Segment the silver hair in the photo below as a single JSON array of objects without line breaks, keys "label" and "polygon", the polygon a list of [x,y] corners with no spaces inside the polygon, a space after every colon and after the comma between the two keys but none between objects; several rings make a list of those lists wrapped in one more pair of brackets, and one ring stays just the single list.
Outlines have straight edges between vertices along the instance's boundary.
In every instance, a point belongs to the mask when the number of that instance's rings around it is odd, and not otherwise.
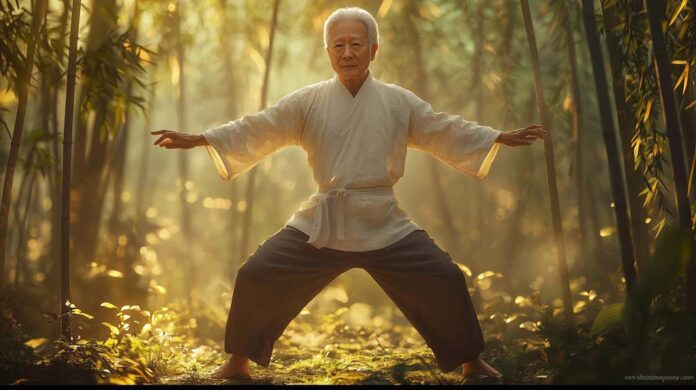
[{"label": "silver hair", "polygon": [[324,24],[324,42],[325,48],[328,47],[328,31],[331,26],[338,22],[345,21],[358,21],[363,23],[367,29],[370,48],[374,44],[379,44],[379,34],[377,22],[369,12],[359,7],[348,7],[344,8],[340,8],[333,12],[327,19]]}]

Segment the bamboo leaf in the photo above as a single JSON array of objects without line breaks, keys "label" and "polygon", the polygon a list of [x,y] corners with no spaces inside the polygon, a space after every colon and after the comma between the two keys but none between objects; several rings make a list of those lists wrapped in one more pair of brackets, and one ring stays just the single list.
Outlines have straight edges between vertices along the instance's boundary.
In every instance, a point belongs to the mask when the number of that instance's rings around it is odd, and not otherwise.
[{"label": "bamboo leaf", "polygon": [[679,15],[685,7],[687,4],[688,0],[682,0],[679,6],[673,15],[668,25],[668,27],[672,25],[675,22]]},{"label": "bamboo leaf", "polygon": [[500,273],[491,271],[486,271],[477,275],[477,280],[481,280],[492,277],[500,277],[504,276]]},{"label": "bamboo leaf", "polygon": [[34,338],[36,339],[31,339],[25,342],[24,344],[29,347],[35,350],[36,349],[42,346],[48,342],[48,338]]},{"label": "bamboo leaf", "polygon": [[527,317],[528,316],[524,313],[515,313],[505,318],[504,321],[506,323],[510,323],[514,321],[519,318],[523,317]]},{"label": "bamboo leaf", "polygon": [[680,84],[684,83],[683,84],[683,88],[682,93],[683,95],[686,91],[686,89],[688,81],[689,69],[688,65],[687,64],[684,68],[684,69],[676,83],[673,90],[676,91],[679,89]]},{"label": "bamboo leaf", "polygon": [[624,306],[624,303],[616,303],[604,307],[597,315],[592,325],[591,332],[594,335],[605,334],[621,326]]},{"label": "bamboo leaf", "polygon": [[115,270],[109,270],[106,272],[107,276],[114,278],[123,278],[124,276],[122,272]]},{"label": "bamboo leaf", "polygon": [[76,309],[75,308],[72,312],[72,314],[81,316],[85,317],[89,319],[93,319],[94,317],[91,315],[81,311],[82,310]]},{"label": "bamboo leaf", "polygon": [[461,263],[457,262],[454,263],[459,267],[461,271],[469,277],[472,277],[472,273],[470,269],[465,265]]},{"label": "bamboo leaf", "polygon": [[576,315],[584,310],[585,310],[587,303],[586,301],[579,301],[574,304],[573,311]]},{"label": "bamboo leaf", "polygon": [[115,326],[111,324],[106,322],[102,322],[102,325],[106,326],[114,335],[119,335],[120,333],[119,329]]},{"label": "bamboo leaf", "polygon": [[536,332],[540,331],[539,327],[538,327],[537,323],[531,321],[527,321],[520,324],[519,323],[519,328],[527,330],[532,332]]},{"label": "bamboo leaf", "polygon": [[647,102],[645,112],[643,119],[643,123],[646,123],[648,120],[650,116],[651,110],[653,104],[653,100],[652,98]]}]

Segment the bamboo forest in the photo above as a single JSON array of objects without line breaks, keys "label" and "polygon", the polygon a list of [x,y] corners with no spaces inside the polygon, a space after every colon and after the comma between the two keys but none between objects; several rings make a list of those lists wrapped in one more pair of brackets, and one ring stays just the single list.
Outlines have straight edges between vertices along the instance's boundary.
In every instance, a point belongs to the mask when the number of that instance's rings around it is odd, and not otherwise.
[{"label": "bamboo forest", "polygon": [[[0,384],[185,384],[270,385],[529,384],[696,385],[696,179],[696,0],[0,0]],[[389,196],[369,196],[363,187],[386,185]],[[354,172],[344,187],[326,189],[346,172]],[[358,13],[334,13],[344,7],[358,7]],[[474,162],[453,161],[469,152]]]}]

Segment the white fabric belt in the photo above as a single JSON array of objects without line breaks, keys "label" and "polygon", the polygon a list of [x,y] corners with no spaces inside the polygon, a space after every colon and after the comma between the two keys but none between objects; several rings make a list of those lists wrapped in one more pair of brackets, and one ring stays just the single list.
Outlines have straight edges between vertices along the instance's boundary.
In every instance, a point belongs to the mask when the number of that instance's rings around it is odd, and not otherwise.
[{"label": "white fabric belt", "polygon": [[352,195],[360,196],[363,195],[394,195],[393,186],[374,186],[376,187],[353,188],[320,187],[315,194],[319,196],[319,201],[316,207],[310,234],[307,242],[317,248],[321,248],[327,245],[331,238],[331,224],[329,218],[329,197],[335,197],[337,202],[336,219],[336,239],[341,241],[345,239],[345,200],[347,196]]}]

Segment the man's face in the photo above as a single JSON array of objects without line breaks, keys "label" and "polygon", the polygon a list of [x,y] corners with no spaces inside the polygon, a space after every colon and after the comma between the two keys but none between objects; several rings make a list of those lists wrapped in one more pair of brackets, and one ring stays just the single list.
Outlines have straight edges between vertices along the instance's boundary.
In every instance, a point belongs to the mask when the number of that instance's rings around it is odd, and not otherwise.
[{"label": "man's face", "polygon": [[368,35],[366,26],[362,22],[350,20],[336,23],[329,28],[328,33],[327,52],[330,58],[332,66],[335,71],[342,80],[359,79],[366,73],[370,63],[375,57],[378,47],[376,43],[370,48]]}]

